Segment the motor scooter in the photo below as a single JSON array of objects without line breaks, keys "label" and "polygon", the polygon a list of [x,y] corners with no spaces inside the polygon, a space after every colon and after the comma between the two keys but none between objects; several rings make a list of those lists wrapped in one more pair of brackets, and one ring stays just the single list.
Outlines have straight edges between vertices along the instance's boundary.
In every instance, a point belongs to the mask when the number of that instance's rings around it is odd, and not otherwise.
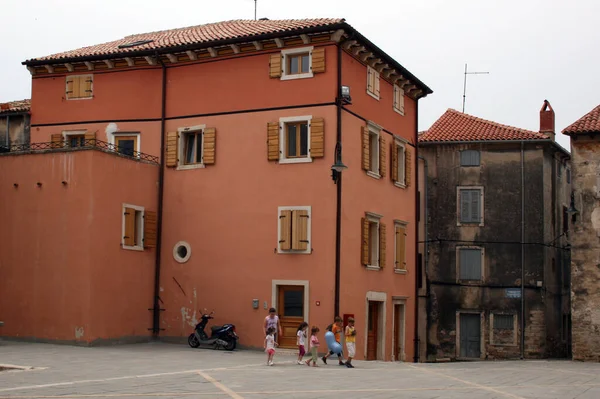
[{"label": "motor scooter", "polygon": [[209,319],[213,319],[214,310],[207,315],[206,309],[201,318],[200,322],[195,327],[194,333],[190,334],[188,338],[188,343],[192,348],[196,348],[202,345],[207,346],[213,346],[214,349],[221,347],[226,350],[231,351],[235,349],[237,345],[238,336],[236,333],[236,327],[232,324],[226,324],[222,326],[211,326],[211,336],[209,337],[204,331]]}]

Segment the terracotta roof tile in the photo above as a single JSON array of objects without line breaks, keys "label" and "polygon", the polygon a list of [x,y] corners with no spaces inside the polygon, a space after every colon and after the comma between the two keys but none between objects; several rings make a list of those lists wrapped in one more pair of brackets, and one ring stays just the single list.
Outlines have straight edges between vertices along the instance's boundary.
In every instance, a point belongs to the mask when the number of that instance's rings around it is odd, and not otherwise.
[{"label": "terracotta roof tile", "polygon": [[483,140],[496,140],[500,141],[511,140],[533,140],[538,139],[542,140],[550,138],[545,134],[509,126],[468,115],[452,109],[448,109],[428,130],[419,135],[418,141],[423,143],[430,142],[478,141]]},{"label": "terracotta roof tile", "polygon": [[563,134],[569,135],[573,134],[592,133],[600,133],[600,104],[594,108],[594,109],[572,124],[563,130]]},{"label": "terracotta roof tile", "polygon": [[21,112],[26,112],[30,111],[30,101],[28,98],[23,100],[13,101],[5,103],[0,103],[0,114],[4,113]]},{"label": "terracotta roof tile", "polygon": [[[319,19],[277,20],[234,20],[168,30],[131,35],[121,39],[101,44],[32,59],[27,61],[55,60],[100,55],[107,55],[132,52],[143,50],[152,50],[165,49],[176,46],[197,44],[232,39],[237,39],[265,34],[282,33],[289,31],[332,25],[343,23],[344,19],[323,18]],[[151,41],[151,42],[124,48],[119,48],[119,46],[138,42]]]}]

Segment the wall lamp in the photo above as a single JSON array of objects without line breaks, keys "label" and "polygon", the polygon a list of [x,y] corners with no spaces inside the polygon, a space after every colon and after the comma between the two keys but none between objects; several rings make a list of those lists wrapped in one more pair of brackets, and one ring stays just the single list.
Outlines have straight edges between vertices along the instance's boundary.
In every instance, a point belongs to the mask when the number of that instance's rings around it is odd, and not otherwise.
[{"label": "wall lamp", "polygon": [[333,180],[336,185],[338,181],[341,174],[343,170],[347,169],[347,166],[342,162],[341,151],[341,143],[337,142],[339,143],[336,143],[334,159],[335,161],[334,163],[331,167],[332,173],[332,180]]},{"label": "wall lamp", "polygon": [[573,224],[576,220],[576,215],[580,212],[575,208],[574,197],[574,191],[572,191],[571,194],[570,206],[569,207],[567,210],[567,214],[571,215],[572,221]]},{"label": "wall lamp", "polygon": [[347,105],[352,104],[352,100],[350,94],[350,87],[348,86],[341,86],[341,91],[340,89],[341,97],[341,101],[343,105]]}]

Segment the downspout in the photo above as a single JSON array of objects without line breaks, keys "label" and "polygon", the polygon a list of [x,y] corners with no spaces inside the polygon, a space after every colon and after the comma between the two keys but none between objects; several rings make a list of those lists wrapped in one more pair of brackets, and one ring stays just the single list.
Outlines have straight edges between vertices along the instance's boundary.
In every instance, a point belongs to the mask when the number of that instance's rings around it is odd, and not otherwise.
[{"label": "downspout", "polygon": [[161,250],[162,246],[161,238],[162,234],[163,205],[164,195],[164,180],[165,158],[164,154],[165,142],[166,93],[166,83],[167,72],[166,67],[160,56],[156,53],[156,59],[160,62],[162,69],[162,74],[161,127],[160,132],[161,136],[161,140],[159,174],[159,186],[157,216],[156,249],[155,266],[154,296],[153,301],[153,325],[152,329],[154,337],[158,337],[160,329],[160,313],[161,309],[159,303],[160,299],[159,295],[160,285]]},{"label": "downspout", "polygon": [[[427,160],[423,157],[419,155],[417,159],[423,160],[424,164],[424,238],[423,249],[424,253],[423,260],[423,264],[421,272],[421,279],[424,275],[427,276],[426,272],[428,264],[428,186],[427,182],[428,172],[428,165]],[[415,355],[415,359],[420,359],[420,351],[419,354]],[[427,278],[420,280],[426,284]],[[417,302],[419,298],[418,293],[418,284],[417,287]],[[418,223],[417,225],[417,239],[418,237]],[[419,309],[417,305],[417,314]],[[416,319],[418,322],[418,313]],[[418,332],[418,324],[417,326],[417,334]],[[417,167],[417,173],[418,171],[418,165]],[[416,363],[419,360],[415,360]],[[419,343],[420,345],[420,338]]]},{"label": "downspout", "polygon": [[524,354],[525,324],[524,320],[525,314],[524,281],[525,274],[524,269],[524,250],[525,234],[524,227],[525,229],[524,209],[525,205],[524,182],[524,143],[525,142],[521,141],[521,324],[521,346],[520,350],[521,354],[521,359],[524,359]]},{"label": "downspout", "polygon": [[[418,158],[419,160],[418,149],[418,98],[415,102],[415,158],[414,156],[416,166],[415,169],[415,215],[418,215],[419,203],[419,166]],[[415,293],[414,300],[415,304],[414,319],[414,353],[413,360],[416,364],[419,360],[419,352],[420,342],[418,332],[418,290],[419,290],[416,279],[417,277],[415,272]],[[418,236],[419,232],[419,223],[416,222],[415,251],[415,262],[418,255],[419,244]],[[418,216],[414,219],[416,221]]]},{"label": "downspout", "polygon": [[[336,222],[335,275],[335,288],[334,311],[334,317],[339,316],[340,300],[340,284],[341,254],[341,212],[342,190],[342,173],[340,173],[333,171],[336,175],[336,186],[337,191],[336,198]],[[342,49],[340,43],[338,43],[337,50],[337,79],[336,96],[337,118],[337,127],[336,142],[340,147],[340,151],[341,153],[342,130],[342,119],[341,115],[342,109],[342,98],[341,94],[342,74]]]}]

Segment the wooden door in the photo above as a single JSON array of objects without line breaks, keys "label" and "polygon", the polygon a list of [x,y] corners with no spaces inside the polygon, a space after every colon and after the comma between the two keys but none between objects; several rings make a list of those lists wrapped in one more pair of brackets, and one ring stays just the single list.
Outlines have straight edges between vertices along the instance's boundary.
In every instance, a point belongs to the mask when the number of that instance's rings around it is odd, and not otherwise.
[{"label": "wooden door", "polygon": [[397,361],[405,361],[402,357],[404,352],[404,305],[398,304],[394,306],[394,335],[395,339],[394,358]]},{"label": "wooden door", "polygon": [[283,334],[278,341],[281,348],[296,348],[296,340],[297,328],[304,320],[304,286],[278,286],[278,302],[277,307]]},{"label": "wooden door", "polygon": [[368,327],[367,344],[367,360],[377,360],[378,328],[378,318],[379,302],[373,301],[369,301]]},{"label": "wooden door", "polygon": [[460,357],[465,358],[480,358],[480,340],[481,336],[480,331],[480,314],[461,313],[460,316]]},{"label": "wooden door", "polygon": [[125,155],[133,156],[136,151],[137,153],[137,136],[115,136],[115,144],[117,148],[118,152],[119,152]]}]

